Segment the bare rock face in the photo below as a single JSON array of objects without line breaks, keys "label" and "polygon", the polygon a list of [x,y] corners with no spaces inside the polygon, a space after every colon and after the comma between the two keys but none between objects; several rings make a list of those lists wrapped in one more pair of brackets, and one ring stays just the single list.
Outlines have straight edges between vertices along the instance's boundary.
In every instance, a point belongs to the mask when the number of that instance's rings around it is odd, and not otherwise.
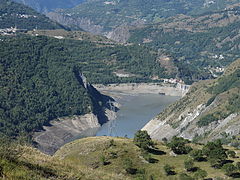
[{"label": "bare rock face", "polygon": [[[169,139],[174,136],[180,136],[184,138],[192,140],[194,139],[203,142],[211,141],[215,139],[223,138],[223,135],[227,135],[228,138],[239,135],[240,131],[240,119],[239,106],[231,104],[238,104],[239,102],[238,98],[240,90],[239,85],[240,80],[238,75],[240,66],[240,59],[232,63],[226,70],[223,76],[219,77],[218,79],[212,80],[201,81],[192,85],[188,93],[178,101],[171,105],[155,118],[147,123],[142,129],[148,131],[151,137],[155,139],[161,140],[165,138]],[[224,88],[221,87],[224,82],[225,84]]]},{"label": "bare rock face", "polygon": [[187,115],[183,118],[184,112],[177,120],[177,128],[170,124],[171,115],[165,119],[161,119],[161,115],[154,119],[144,126],[142,130],[147,130],[150,135],[153,139],[161,140],[164,138],[170,139],[174,136],[180,136],[186,139],[193,140],[197,136],[202,137],[201,141],[204,142],[210,141],[214,139],[218,139],[221,138],[221,133],[224,132],[230,136],[237,136],[240,132],[240,114],[234,113],[223,119],[220,119],[211,123],[207,126],[202,127],[198,127],[196,124],[203,113],[206,109],[205,105],[200,104],[195,110],[191,111],[187,111]]},{"label": "bare rock face", "polygon": [[70,16],[62,15],[61,13],[51,12],[46,15],[51,19],[63,25],[75,28],[82,29],[88,32],[92,33],[96,35],[102,34],[103,32],[103,27],[99,25],[94,24],[90,19],[86,18],[75,18]]},{"label": "bare rock face", "polygon": [[118,27],[112,31],[108,33],[107,33],[106,37],[113,40],[117,42],[124,43],[126,43],[130,36],[129,27],[127,26],[120,26]]},{"label": "bare rock face", "polygon": [[126,43],[130,37],[131,33],[130,35],[130,30],[133,29],[141,27],[143,27],[143,26],[145,22],[141,20],[136,20],[129,24],[123,24],[117,27],[116,27],[111,31],[107,33],[105,33],[107,38],[108,38],[120,43]]},{"label": "bare rock face", "polygon": [[50,123],[52,125],[50,126],[44,126],[44,131],[36,132],[34,135],[34,140],[37,144],[38,149],[47,154],[53,155],[61,146],[75,139],[86,136],[95,135],[95,134],[97,130],[100,126],[98,119],[94,114],[90,113],[82,116],[75,116],[71,117],[61,118],[54,120]]}]

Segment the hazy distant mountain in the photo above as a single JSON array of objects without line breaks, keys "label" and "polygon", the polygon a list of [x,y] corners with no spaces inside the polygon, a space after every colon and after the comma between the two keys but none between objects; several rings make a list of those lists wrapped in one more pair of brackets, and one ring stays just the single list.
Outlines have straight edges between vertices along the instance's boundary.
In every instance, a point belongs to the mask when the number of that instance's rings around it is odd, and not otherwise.
[{"label": "hazy distant mountain", "polygon": [[132,25],[137,25],[145,23],[154,23],[161,22],[163,18],[168,17],[174,16],[178,14],[193,15],[205,13],[217,10],[222,10],[228,6],[234,3],[239,3],[239,0],[228,1],[216,0],[212,1],[206,0],[88,0],[73,8],[64,10],[55,14],[49,14],[53,19],[63,24],[82,28],[87,31],[95,33],[105,33],[111,31],[117,27],[121,26]]},{"label": "hazy distant mountain", "polygon": [[[128,42],[132,43],[143,44],[157,49],[161,52],[169,55],[173,59],[175,64],[178,68],[179,72],[178,76],[186,82],[190,83],[197,80],[209,78],[209,72],[215,77],[219,75],[219,69],[216,68],[227,66],[236,59],[239,58],[240,42],[239,30],[240,28],[240,9],[239,5],[234,7],[226,9],[222,11],[217,11],[197,16],[192,16],[180,15],[166,19],[161,22],[144,26],[130,30],[130,34]],[[159,62],[164,62],[164,57],[163,59]]]},{"label": "hazy distant mountain", "polygon": [[30,30],[35,28],[42,29],[60,29],[64,28],[63,26],[55,22],[54,22],[47,17],[24,5],[8,0],[1,0],[0,3],[0,29],[4,28],[8,28],[16,26],[21,29],[26,29]]},{"label": "hazy distant mountain", "polygon": [[52,11],[59,8],[61,9],[64,8],[71,8],[85,1],[86,0],[13,0],[29,6],[40,12],[46,13],[47,12]]}]

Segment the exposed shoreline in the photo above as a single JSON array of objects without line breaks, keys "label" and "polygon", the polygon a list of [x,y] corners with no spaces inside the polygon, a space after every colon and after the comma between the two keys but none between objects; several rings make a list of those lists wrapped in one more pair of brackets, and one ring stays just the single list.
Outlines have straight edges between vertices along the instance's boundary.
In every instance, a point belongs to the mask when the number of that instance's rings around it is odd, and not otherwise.
[{"label": "exposed shoreline", "polygon": [[127,95],[146,94],[156,94],[172,96],[179,96],[183,97],[188,91],[190,86],[178,83],[174,84],[160,83],[124,83],[122,84],[111,84],[107,85],[97,84],[94,85],[95,88],[102,93],[107,95],[111,95],[116,98],[121,98],[121,95]]},{"label": "exposed shoreline", "polygon": [[[61,118],[51,121],[51,126],[44,126],[44,131],[36,132],[34,134],[34,139],[38,144],[38,149],[47,154],[53,155],[55,151],[65,144],[71,141],[82,137],[91,136],[95,136],[98,130],[101,126],[100,121],[93,113],[81,116],[77,116]],[[126,96],[133,96],[141,94],[156,94],[172,96],[184,96],[187,92],[189,88],[188,86],[174,85],[169,84],[149,83],[128,83],[126,84],[111,84],[106,86],[99,84],[94,85],[95,88],[103,94],[113,97],[117,101],[113,102],[114,107],[120,108],[119,100]],[[109,121],[116,119],[116,112],[112,111],[108,109],[105,109],[105,114]]]}]

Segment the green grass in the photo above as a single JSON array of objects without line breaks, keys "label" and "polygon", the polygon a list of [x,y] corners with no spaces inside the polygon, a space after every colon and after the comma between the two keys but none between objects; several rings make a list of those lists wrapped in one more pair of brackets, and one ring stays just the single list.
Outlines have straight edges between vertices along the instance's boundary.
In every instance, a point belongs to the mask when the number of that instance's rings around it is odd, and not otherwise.
[{"label": "green grass", "polygon": [[[78,140],[70,143],[61,148],[54,157],[62,159],[65,163],[72,163],[81,168],[92,168],[94,169],[93,173],[98,172],[102,172],[104,175],[99,179],[108,179],[109,174],[111,171],[112,178],[121,179],[145,179],[142,177],[149,178],[151,174],[157,179],[177,179],[179,174],[183,172],[193,176],[193,173],[186,172],[184,168],[184,161],[189,158],[189,155],[179,155],[175,156],[171,155],[171,150],[163,144],[159,142],[155,142],[156,144],[156,153],[157,151],[161,154],[155,153],[150,153],[152,158],[158,162],[153,163],[149,163],[144,160],[141,156],[141,152],[139,148],[133,144],[132,139],[119,138],[103,137],[92,137]],[[208,172],[208,178],[218,177],[222,177],[226,178],[223,171],[219,169],[215,169],[210,166],[209,162],[195,162],[195,166]],[[145,169],[145,173],[141,174],[131,175],[127,174],[124,168],[124,159],[129,157],[133,162],[135,168],[141,170]],[[176,175],[166,176],[164,172],[163,167],[167,164],[173,166],[176,173]],[[105,155],[108,164],[106,165],[100,164],[100,156]],[[201,146],[193,144],[191,146],[195,149],[201,148]],[[113,152],[118,155],[116,158],[112,158],[111,155]],[[114,145],[109,145],[112,138],[114,141]],[[233,161],[239,161],[238,158]],[[119,174],[121,177],[116,176]],[[240,153],[239,150],[236,152]]]},{"label": "green grass", "polygon": [[[24,153],[17,161],[12,161],[1,159],[0,161],[0,165],[3,169],[4,179],[11,179],[55,179],[76,180],[74,179],[93,180],[137,180],[144,179],[148,180],[151,176],[156,179],[162,179],[171,180],[178,179],[179,174],[184,172],[193,177],[193,173],[187,172],[184,168],[184,161],[189,159],[189,155],[180,155],[174,156],[169,148],[162,143],[155,141],[155,152],[150,153],[152,158],[155,159],[155,163],[149,163],[142,158],[141,154],[141,150],[134,144],[132,139],[107,137],[90,137],[88,138],[80,139],[69,143],[64,146],[59,150],[58,150],[54,156],[45,155],[35,149],[28,147],[24,148]],[[212,168],[208,162],[194,162],[195,166],[208,172],[208,178],[220,177],[229,179],[228,178],[221,169]],[[126,158],[131,159],[134,168],[138,169],[137,174],[133,175],[127,174],[124,163]],[[163,167],[167,164],[174,167],[175,175],[166,176]],[[240,154],[240,150],[237,150],[232,147],[225,146],[226,149],[234,150],[238,157]],[[193,149],[201,149],[203,145],[190,144]],[[104,156],[106,162],[104,166],[101,162],[100,156]],[[240,158],[229,158],[235,162],[240,162]]]}]

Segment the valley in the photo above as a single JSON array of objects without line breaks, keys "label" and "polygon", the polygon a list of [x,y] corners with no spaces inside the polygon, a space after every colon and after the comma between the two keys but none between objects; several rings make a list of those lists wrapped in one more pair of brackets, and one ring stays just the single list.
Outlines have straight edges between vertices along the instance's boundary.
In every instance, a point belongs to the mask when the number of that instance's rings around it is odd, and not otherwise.
[{"label": "valley", "polygon": [[96,180],[158,180],[165,179],[190,180],[207,180],[240,179],[240,57],[240,0],[175,0],[130,0],[61,0],[57,1],[33,0],[0,0],[0,179],[17,179]]},{"label": "valley", "polygon": [[[77,139],[92,136],[111,136],[126,137],[132,138],[135,132],[143,127],[147,122],[158,114],[170,104],[174,102],[182,96],[183,96],[187,93],[188,89],[187,87],[181,88],[180,86],[174,87],[170,84],[163,84],[145,83],[139,84],[133,83],[135,84],[111,84],[106,86],[98,84],[94,85],[98,91],[107,96],[114,98],[115,99],[108,102],[106,102],[112,105],[112,109],[109,107],[104,110],[105,117],[97,116],[93,114],[89,114],[78,116],[59,118],[50,122],[50,126],[43,126],[44,131],[35,132],[33,136],[39,150],[47,154],[53,155],[57,150],[67,143]],[[105,122],[104,124],[100,124],[99,122]]]}]

